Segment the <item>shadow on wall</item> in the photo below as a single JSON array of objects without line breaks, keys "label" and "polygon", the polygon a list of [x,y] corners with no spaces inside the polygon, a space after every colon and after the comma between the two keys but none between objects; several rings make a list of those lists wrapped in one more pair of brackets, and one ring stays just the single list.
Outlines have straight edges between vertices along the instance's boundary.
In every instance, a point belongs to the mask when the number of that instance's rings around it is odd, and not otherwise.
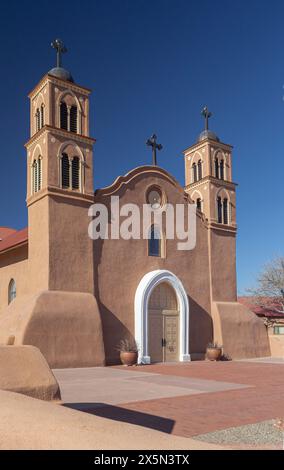
[{"label": "shadow on wall", "polygon": [[[120,364],[120,354],[117,349],[118,345],[122,339],[127,339],[134,342],[134,338],[132,334],[118,318],[103,304],[98,300],[99,309],[101,313],[104,343],[106,361],[106,365],[111,365]],[[111,335],[110,336],[109,331],[112,331]]]},{"label": "shadow on wall", "polygon": [[175,424],[174,420],[162,417],[136,411],[120,407],[102,403],[84,403],[84,404],[69,403],[63,405],[66,407],[78,410],[101,417],[121,422],[137,425],[144,427],[171,434]]},{"label": "shadow on wall", "polygon": [[[212,341],[213,337],[213,324],[212,319],[208,312],[190,297],[188,295],[189,307],[189,351],[192,356],[192,359],[201,359],[203,354],[205,354],[208,343]],[[196,354],[196,357],[193,356]]]},{"label": "shadow on wall", "polygon": [[[103,337],[106,365],[111,365],[120,364],[120,360],[119,351],[116,349],[121,339],[125,339],[134,340],[133,335],[117,317],[114,313],[107,308],[101,301],[98,281],[99,277],[98,267],[99,267],[101,260],[101,256],[104,240],[98,239],[93,243],[94,275],[94,294],[97,300],[102,323]],[[108,333],[111,331],[111,335]]]}]

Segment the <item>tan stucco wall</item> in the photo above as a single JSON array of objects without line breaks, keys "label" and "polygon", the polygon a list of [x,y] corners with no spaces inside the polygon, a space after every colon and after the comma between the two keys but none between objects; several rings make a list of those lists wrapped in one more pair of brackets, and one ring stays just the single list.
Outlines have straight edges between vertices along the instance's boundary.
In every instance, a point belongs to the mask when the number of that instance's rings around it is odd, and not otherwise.
[{"label": "tan stucco wall", "polygon": [[16,298],[2,314],[0,320],[0,344],[7,344],[9,336],[13,335],[15,339],[15,345],[33,345],[39,348],[51,368],[100,366],[104,364],[104,350],[100,314],[96,300],[91,294],[80,293],[45,291],[30,297]]},{"label": "tan stucco wall", "polygon": [[270,345],[271,355],[275,357],[284,357],[284,335],[273,335],[269,330],[269,341]]},{"label": "tan stucco wall", "polygon": [[93,253],[94,248],[92,240],[88,237],[88,226],[91,219],[88,216],[88,210],[90,202],[68,200],[63,198],[51,197],[49,207],[49,217],[53,222],[49,227],[49,289],[54,290],[60,290],[86,292],[94,293]]},{"label": "tan stucco wall", "polygon": [[49,229],[50,225],[49,210],[49,200],[46,196],[45,198],[39,199],[36,203],[29,207],[28,213],[29,235],[29,285],[30,289],[29,292],[35,293],[42,290],[45,290],[49,288]]},{"label": "tan stucco wall", "polygon": [[213,302],[212,309],[212,313],[214,328],[214,340],[223,346],[223,353],[228,355],[233,359],[270,356],[270,349],[267,330],[262,320],[243,305],[237,302]]},{"label": "tan stucco wall", "polygon": [[16,283],[17,293],[18,296],[21,297],[25,295],[29,292],[31,287],[30,283],[28,259],[28,246],[24,246],[18,248],[15,250],[0,254],[0,316],[3,309],[8,306],[8,290],[11,279],[14,279]]},{"label": "tan stucco wall", "polygon": [[212,285],[212,301],[237,301],[236,276],[236,243],[235,234],[226,231],[210,229],[209,234],[209,239],[210,247],[209,249],[211,261]]},{"label": "tan stucco wall", "polygon": [[[147,272],[159,269],[166,269],[174,273],[182,282],[188,294],[190,309],[189,340],[191,353],[204,353],[207,344],[212,338],[212,323],[210,315],[210,297],[207,228],[198,215],[197,222],[197,247],[191,251],[177,251],[177,240],[167,240],[166,247],[167,258],[150,257],[147,253],[147,240],[132,240],[128,241],[120,240],[99,240],[94,242],[95,286],[95,294],[98,300],[102,318],[106,356],[108,364],[115,362],[119,359],[116,347],[121,339],[134,335],[134,300],[136,290],[141,279]],[[161,174],[137,171],[137,175],[111,193],[120,197],[120,204],[134,203],[140,206],[146,202],[145,196],[148,188],[152,185],[157,185],[163,188],[166,194],[168,203],[184,203],[184,193],[182,188],[170,181]],[[110,195],[99,194],[95,200],[110,205]]]},{"label": "tan stucco wall", "polygon": [[49,367],[46,360],[37,347],[31,346],[0,346],[0,389],[24,394],[36,398],[44,400],[60,400],[60,394],[59,386],[55,377]]}]

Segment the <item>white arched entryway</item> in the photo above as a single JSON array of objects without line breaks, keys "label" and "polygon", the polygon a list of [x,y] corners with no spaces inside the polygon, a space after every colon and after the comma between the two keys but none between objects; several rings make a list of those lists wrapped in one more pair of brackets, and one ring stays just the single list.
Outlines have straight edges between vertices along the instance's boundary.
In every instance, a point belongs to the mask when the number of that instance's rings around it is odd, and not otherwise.
[{"label": "white arched entryway", "polygon": [[139,348],[139,362],[148,364],[151,363],[151,359],[148,349],[148,307],[149,299],[153,290],[161,283],[165,282],[170,284],[175,291],[177,298],[180,315],[179,348],[179,359],[181,362],[190,361],[189,348],[189,305],[187,295],[182,283],[175,274],[166,270],[156,270],[148,273],[142,278],[137,288],[135,296],[135,338]]}]

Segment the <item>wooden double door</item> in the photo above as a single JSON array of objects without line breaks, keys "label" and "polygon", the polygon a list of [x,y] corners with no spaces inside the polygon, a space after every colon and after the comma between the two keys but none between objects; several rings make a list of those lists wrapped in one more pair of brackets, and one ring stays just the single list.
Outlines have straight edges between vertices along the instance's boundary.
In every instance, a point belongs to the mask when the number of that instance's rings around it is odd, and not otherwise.
[{"label": "wooden double door", "polygon": [[151,362],[175,362],[179,360],[179,314],[176,295],[174,290],[168,283],[162,283],[154,289],[149,300],[148,311],[148,338],[149,354],[151,358]]}]

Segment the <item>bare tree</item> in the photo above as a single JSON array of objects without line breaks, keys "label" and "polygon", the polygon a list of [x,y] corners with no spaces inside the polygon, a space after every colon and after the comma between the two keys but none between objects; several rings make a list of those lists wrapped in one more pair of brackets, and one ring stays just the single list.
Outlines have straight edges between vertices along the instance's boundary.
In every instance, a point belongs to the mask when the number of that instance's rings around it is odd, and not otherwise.
[{"label": "bare tree", "polygon": [[264,267],[257,280],[257,287],[253,289],[248,289],[248,291],[254,298],[255,304],[265,309],[284,315],[284,257],[279,257],[272,261]]}]

